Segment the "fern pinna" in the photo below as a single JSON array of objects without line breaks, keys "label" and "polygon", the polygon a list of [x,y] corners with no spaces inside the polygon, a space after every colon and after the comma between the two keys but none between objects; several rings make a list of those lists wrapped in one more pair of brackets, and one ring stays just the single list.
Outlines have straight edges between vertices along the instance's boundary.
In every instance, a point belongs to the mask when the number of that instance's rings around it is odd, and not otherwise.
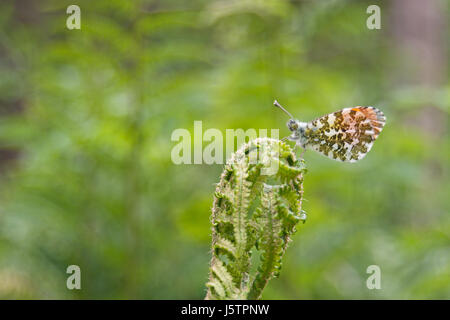
[{"label": "fern pinna", "polygon": [[[291,148],[282,141],[268,138],[258,138],[242,146],[228,161],[221,176],[215,192],[211,218],[212,228],[212,255],[206,299],[260,299],[264,288],[270,279],[279,275],[282,259],[291,236],[296,230],[296,224],[306,216],[302,213],[303,175],[306,171],[303,160],[297,159]],[[257,256],[252,260],[252,254]]]}]

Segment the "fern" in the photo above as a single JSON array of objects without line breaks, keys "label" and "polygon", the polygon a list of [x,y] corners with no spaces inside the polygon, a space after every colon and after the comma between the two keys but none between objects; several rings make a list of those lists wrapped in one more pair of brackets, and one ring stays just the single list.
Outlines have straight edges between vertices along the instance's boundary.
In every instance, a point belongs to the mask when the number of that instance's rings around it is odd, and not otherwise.
[{"label": "fern", "polygon": [[[303,217],[301,208],[303,191],[303,175],[306,171],[303,160],[297,160],[295,154],[288,145],[278,140],[267,138],[258,138],[247,143],[234,153],[226,165],[215,190],[211,219],[212,229],[212,255],[206,299],[260,299],[263,291],[269,280],[280,275],[281,262],[291,236],[296,230],[296,226]],[[257,250],[261,254],[256,268],[251,268],[252,254]]]}]

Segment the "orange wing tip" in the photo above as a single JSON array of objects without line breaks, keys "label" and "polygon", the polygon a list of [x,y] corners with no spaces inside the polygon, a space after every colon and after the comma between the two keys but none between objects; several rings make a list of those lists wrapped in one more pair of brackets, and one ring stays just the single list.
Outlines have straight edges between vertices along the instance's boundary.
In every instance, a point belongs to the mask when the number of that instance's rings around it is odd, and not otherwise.
[{"label": "orange wing tip", "polygon": [[372,120],[376,120],[380,122],[385,122],[386,118],[383,112],[375,107],[370,106],[368,107],[361,107],[360,111],[364,113],[366,116],[368,118]]}]

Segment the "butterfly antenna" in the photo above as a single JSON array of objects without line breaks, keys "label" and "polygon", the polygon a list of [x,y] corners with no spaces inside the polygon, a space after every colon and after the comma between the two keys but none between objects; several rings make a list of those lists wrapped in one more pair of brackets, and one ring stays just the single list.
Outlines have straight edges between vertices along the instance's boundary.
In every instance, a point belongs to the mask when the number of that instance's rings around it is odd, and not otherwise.
[{"label": "butterfly antenna", "polygon": [[274,106],[279,108],[283,111],[290,116],[291,119],[295,118],[283,107],[279,104],[277,100],[274,100]]}]

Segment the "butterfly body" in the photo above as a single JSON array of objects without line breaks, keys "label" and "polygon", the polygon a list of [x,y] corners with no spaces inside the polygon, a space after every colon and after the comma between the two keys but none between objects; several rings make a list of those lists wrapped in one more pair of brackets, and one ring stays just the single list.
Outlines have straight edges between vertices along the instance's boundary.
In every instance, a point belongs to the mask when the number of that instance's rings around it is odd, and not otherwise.
[{"label": "butterfly body", "polygon": [[[386,119],[384,115],[379,109],[372,107],[363,107],[359,106],[352,108],[345,108],[341,110],[318,118],[310,122],[302,122],[293,118],[288,121],[287,125],[292,134],[288,139],[296,142],[296,144],[304,149],[309,149],[314,150],[332,159],[347,162],[355,162],[363,158],[370,150],[385,124]],[[275,105],[280,107],[284,110],[276,101]]]}]

